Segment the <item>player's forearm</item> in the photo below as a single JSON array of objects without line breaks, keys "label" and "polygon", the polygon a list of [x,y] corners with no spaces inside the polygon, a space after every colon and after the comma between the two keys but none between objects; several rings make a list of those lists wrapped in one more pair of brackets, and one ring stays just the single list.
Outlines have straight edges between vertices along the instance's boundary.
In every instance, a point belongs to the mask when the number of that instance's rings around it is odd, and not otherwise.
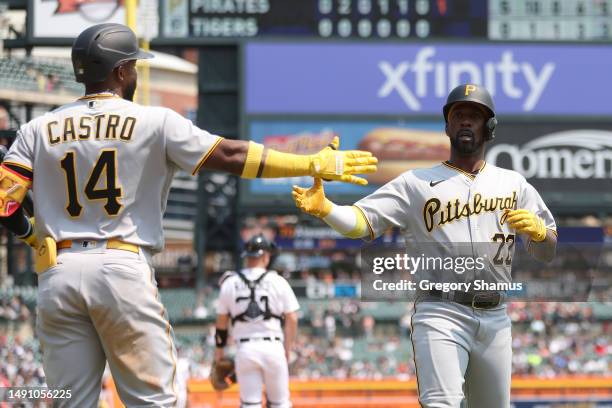
[{"label": "player's forearm", "polygon": [[301,176],[310,175],[310,160],[308,156],[279,152],[272,149],[266,149],[263,145],[246,141],[224,139],[202,166],[213,170],[226,171],[247,178],[271,178]]},{"label": "player's forearm", "polygon": [[331,202],[331,211],[326,216],[322,218],[330,227],[344,236],[350,238],[357,239],[367,237],[369,233],[366,219],[361,210],[355,206],[339,206]]},{"label": "player's forearm", "polygon": [[547,230],[546,237],[543,241],[537,242],[530,240],[528,247],[528,253],[536,259],[543,262],[550,262],[554,257],[556,253],[557,235],[551,230]]},{"label": "player's forearm", "polygon": [[297,315],[294,311],[293,313],[289,313],[285,315],[284,332],[284,342],[285,350],[288,352],[292,350],[297,334],[298,320]]}]

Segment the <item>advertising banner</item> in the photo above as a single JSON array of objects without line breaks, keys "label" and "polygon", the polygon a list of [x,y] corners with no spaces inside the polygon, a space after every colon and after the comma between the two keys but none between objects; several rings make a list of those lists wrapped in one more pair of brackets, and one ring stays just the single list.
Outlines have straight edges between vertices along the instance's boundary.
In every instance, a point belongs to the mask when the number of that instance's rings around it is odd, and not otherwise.
[{"label": "advertising banner", "polygon": [[[248,127],[248,139],[281,151],[303,154],[315,153],[328,145],[335,134],[340,135],[340,149],[355,149],[371,151],[380,159],[387,159],[379,164],[379,169],[377,173],[365,176],[370,184],[365,187],[344,183],[333,182],[325,183],[326,194],[333,198],[342,195],[362,197],[366,195],[409,168],[430,166],[448,158],[450,145],[443,129],[443,123],[429,122],[404,123],[396,121],[369,121],[363,122],[341,121],[251,121]],[[257,179],[242,182],[246,189],[242,195],[244,200],[251,201],[260,198],[267,203],[275,194],[288,203],[291,198],[291,185],[311,186],[313,177],[297,177],[286,179]]]},{"label": "advertising banner", "polygon": [[[583,206],[612,204],[612,123],[589,121],[571,123],[502,121],[498,127],[495,140],[487,146],[486,157],[487,163],[519,172],[531,183],[546,200],[560,205],[572,203]],[[282,151],[304,154],[313,153],[326,146],[335,134],[340,135],[341,149],[357,149],[370,151],[379,159],[378,170],[375,174],[367,175],[369,185],[365,187],[342,183],[332,182],[325,184],[326,193],[332,198],[341,202],[363,197],[407,170],[433,166],[448,159],[450,155],[449,138],[444,134],[444,121],[411,121],[381,120],[361,121],[357,120],[298,120],[292,121],[268,119],[250,121],[247,126],[247,138]],[[291,185],[310,186],[313,182],[311,177],[287,179],[257,179],[243,182],[242,199],[246,204],[259,202],[269,205],[292,205],[291,195]]]},{"label": "advertising banner", "polygon": [[612,200],[609,196],[612,183],[612,122],[607,123],[584,122],[571,124],[538,122],[534,124],[526,123],[501,123],[496,133],[496,137],[492,145],[487,149],[486,158],[488,163],[520,172],[538,191],[551,192],[563,192],[569,195],[580,193],[598,193],[602,199]]},{"label": "advertising banner", "polygon": [[310,42],[303,43],[273,42],[256,42],[245,45],[245,66],[246,112],[253,114],[336,114],[439,115],[449,90],[461,83],[468,82],[484,85],[493,95],[498,114],[525,115],[574,115],[579,116],[612,115],[612,105],[608,102],[612,89],[608,68],[612,63],[612,48],[597,45],[519,44],[366,43]]}]

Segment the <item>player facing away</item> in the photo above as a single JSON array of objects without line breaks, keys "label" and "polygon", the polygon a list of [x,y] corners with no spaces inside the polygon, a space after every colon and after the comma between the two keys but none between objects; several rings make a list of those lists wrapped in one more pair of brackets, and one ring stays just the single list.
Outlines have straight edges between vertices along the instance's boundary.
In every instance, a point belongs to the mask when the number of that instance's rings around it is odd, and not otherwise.
[{"label": "player facing away", "polygon": [[[293,155],[272,150],[253,142],[230,140],[206,132],[170,109],[140,106],[132,101],[137,84],[136,60],[153,56],[138,48],[137,38],[130,29],[120,24],[99,24],[84,30],[73,43],[72,58],[76,80],[84,84],[86,95],[22,126],[0,169],[0,213],[5,226],[38,248],[36,259],[41,271],[39,277],[37,333],[43,349],[43,366],[49,388],[71,389],[72,399],[54,401],[60,407],[96,407],[104,366],[107,359],[121,399],[126,406],[173,406],[176,402],[176,351],[171,328],[159,297],[151,263],[151,255],[164,247],[162,219],[172,178],[178,168],[195,175],[202,169],[224,171],[247,178],[311,175],[360,184],[367,182],[353,174],[375,172],[376,159],[366,152],[337,150],[338,140],[314,155]],[[35,234],[20,206],[26,191],[32,187],[35,198]]]},{"label": "player facing away", "polygon": [[272,408],[288,408],[292,406],[290,401],[288,363],[297,332],[299,303],[288,282],[276,272],[268,269],[271,260],[278,253],[275,244],[259,234],[247,241],[243,255],[245,266],[240,272],[228,272],[221,278],[219,297],[217,307],[215,360],[218,361],[224,357],[224,348],[227,344],[228,332],[231,323],[231,335],[237,347],[235,362],[237,380],[240,386],[240,394],[241,408],[262,408],[262,391],[265,384],[266,406]]},{"label": "player facing away", "polygon": [[[352,206],[338,206],[326,199],[320,178],[310,189],[294,187],[293,197],[298,208],[323,220],[337,231],[348,237],[374,239],[391,227],[400,228],[408,250],[424,243],[440,244],[437,248],[448,248],[455,244],[484,243],[502,239],[509,244],[513,242],[517,233],[525,239],[529,254],[538,260],[549,261],[554,257],[556,246],[556,227],[553,217],[536,190],[519,173],[484,163],[485,144],[494,137],[497,122],[492,98],[485,88],[471,84],[463,84],[452,90],[443,109],[447,135],[451,143],[450,159],[433,167],[407,171]],[[511,360],[511,323],[506,311],[503,293],[494,291],[445,292],[433,289],[420,292],[415,300],[411,337],[413,345],[420,405],[428,408],[459,407],[465,396],[469,407],[506,408],[510,406]],[[501,269],[510,268],[502,262]]]}]

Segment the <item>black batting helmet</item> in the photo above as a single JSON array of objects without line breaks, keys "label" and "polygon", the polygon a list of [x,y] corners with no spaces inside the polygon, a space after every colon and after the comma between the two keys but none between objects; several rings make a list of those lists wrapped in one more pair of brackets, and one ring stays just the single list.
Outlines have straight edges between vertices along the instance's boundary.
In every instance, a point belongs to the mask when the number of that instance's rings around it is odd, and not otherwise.
[{"label": "black batting helmet", "polygon": [[242,254],[243,257],[258,257],[262,256],[265,252],[269,252],[273,256],[277,254],[277,248],[276,244],[272,241],[268,240],[263,234],[259,234],[254,236],[245,243],[244,250]]},{"label": "black batting helmet", "polygon": [[489,117],[486,123],[489,141],[495,137],[495,129],[497,125],[497,120],[495,116],[495,109],[492,97],[488,91],[482,86],[471,84],[463,84],[454,88],[449,94],[446,103],[443,108],[443,114],[446,123],[448,123],[448,115],[453,104],[460,102],[470,102],[480,104],[489,113]]},{"label": "black batting helmet", "polygon": [[92,26],[81,32],[74,42],[72,48],[72,60],[76,81],[83,83],[93,83],[105,81],[113,70],[122,63],[131,60],[152,58],[154,55],[139,48],[136,36],[130,28],[121,24],[105,23]]}]

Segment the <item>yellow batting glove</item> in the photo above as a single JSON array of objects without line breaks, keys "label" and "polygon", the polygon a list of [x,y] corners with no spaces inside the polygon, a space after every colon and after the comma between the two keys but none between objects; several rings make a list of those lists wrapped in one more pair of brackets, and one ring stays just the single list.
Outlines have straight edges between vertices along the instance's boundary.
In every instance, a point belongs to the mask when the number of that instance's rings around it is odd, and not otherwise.
[{"label": "yellow batting glove", "polygon": [[532,241],[539,242],[543,241],[546,237],[547,233],[543,219],[539,217],[529,210],[523,209],[518,209],[516,210],[510,210],[506,212],[505,217],[506,217],[505,222],[507,222],[510,228],[514,229],[518,234],[526,234],[530,237]]},{"label": "yellow batting glove", "polygon": [[313,186],[309,189],[304,188],[297,186],[293,186],[293,190],[292,195],[297,208],[308,214],[312,215],[319,218],[324,218],[332,211],[332,203],[325,196],[321,178],[315,178]]},{"label": "yellow batting glove", "polygon": [[367,185],[367,180],[363,178],[354,176],[354,174],[363,174],[374,173],[377,169],[376,165],[378,161],[377,158],[372,156],[371,152],[355,150],[347,151],[338,151],[339,145],[339,137],[335,136],[329,146],[328,146],[316,154],[311,156],[310,167],[310,172],[313,177],[318,178],[323,178],[327,180],[334,180],[361,185]]}]

